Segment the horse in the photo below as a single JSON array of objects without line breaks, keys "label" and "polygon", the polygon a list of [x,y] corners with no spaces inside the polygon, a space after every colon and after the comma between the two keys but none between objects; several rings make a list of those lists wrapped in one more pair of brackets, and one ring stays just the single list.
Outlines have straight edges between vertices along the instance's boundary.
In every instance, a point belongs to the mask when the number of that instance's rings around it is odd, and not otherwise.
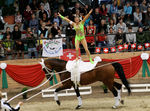
[{"label": "horse", "polygon": [[[119,106],[120,102],[123,104],[122,102],[120,93],[121,93],[122,84],[119,83],[114,81],[115,76],[115,72],[117,72],[123,84],[124,84],[128,91],[129,96],[131,92],[131,90],[129,84],[129,83],[126,78],[121,64],[117,62],[112,63],[108,62],[100,61],[102,62],[98,62],[95,67],[99,67],[81,74],[80,77],[80,84],[81,86],[91,84],[98,81],[103,82],[112,93],[114,95],[115,103],[113,106],[113,108],[117,108]],[[72,82],[70,78],[71,78],[71,73],[67,71],[65,71],[63,70],[66,70],[66,67],[67,61],[62,60],[58,59],[46,59],[44,62],[45,66],[52,71],[54,70],[57,72],[58,72],[64,71],[64,72],[60,73],[59,72],[60,79],[61,81],[65,81],[61,83],[63,84],[57,88],[56,89],[54,92],[54,99],[59,106],[61,104],[58,98],[58,92],[66,89],[70,89],[72,87],[74,88],[78,101],[78,105],[76,106],[76,110],[77,109],[81,108],[82,104],[82,100],[80,95],[79,86],[80,85],[75,86],[74,82]],[[46,74],[46,71],[47,70],[43,69],[45,72]],[[52,79],[51,77],[50,81]]]}]

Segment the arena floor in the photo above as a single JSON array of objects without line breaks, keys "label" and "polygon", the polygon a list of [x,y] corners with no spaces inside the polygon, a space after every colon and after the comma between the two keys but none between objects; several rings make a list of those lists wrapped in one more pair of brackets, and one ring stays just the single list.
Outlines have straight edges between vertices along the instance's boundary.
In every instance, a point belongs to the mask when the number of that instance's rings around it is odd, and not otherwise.
[{"label": "arena floor", "polygon": [[[124,97],[125,103],[124,105],[119,105],[121,106],[117,109],[112,109],[111,106],[112,106],[114,102],[112,97],[108,98],[109,97],[99,98],[89,98],[83,99],[83,107],[79,110],[82,111],[115,111],[113,110],[118,111],[150,111],[150,96],[132,96],[134,97],[130,96],[132,97]],[[24,104],[22,108],[21,107],[21,111],[72,111],[76,110],[74,109],[77,104],[77,101],[75,100],[65,100],[60,102],[62,102],[62,104],[63,105],[59,106],[53,101],[45,102],[36,102],[28,103]]]},{"label": "arena floor", "polygon": [[[119,109],[112,109],[112,107],[114,104],[114,99],[112,93],[108,92],[107,94],[104,94],[101,88],[97,87],[95,87],[91,89],[93,91],[91,95],[83,95],[82,98],[83,105],[81,109],[78,111],[150,111],[150,93],[132,93],[131,97],[130,95],[129,97],[127,93],[122,93],[122,98],[124,101],[124,105],[119,104],[121,105],[117,108]],[[38,96],[23,104],[20,111],[75,111],[75,107],[77,106],[78,102],[76,98],[76,96],[66,97],[59,97],[60,103],[61,101],[61,106],[58,106],[54,100],[52,99],[54,98],[42,98],[41,95],[38,95]],[[22,101],[22,97],[20,97],[11,102],[11,103],[14,107],[18,101]],[[34,94],[36,94],[36,92],[32,92],[28,94],[28,98],[29,97]],[[16,94],[14,94],[10,96],[14,96]]]}]

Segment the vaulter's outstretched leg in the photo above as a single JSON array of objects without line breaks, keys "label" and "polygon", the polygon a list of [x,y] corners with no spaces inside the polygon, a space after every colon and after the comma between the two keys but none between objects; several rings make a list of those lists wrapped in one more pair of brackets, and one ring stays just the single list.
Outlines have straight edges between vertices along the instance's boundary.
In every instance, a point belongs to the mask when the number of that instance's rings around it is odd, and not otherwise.
[{"label": "vaulter's outstretched leg", "polygon": [[76,87],[74,86],[76,85],[73,86],[76,93],[77,98],[78,100],[78,104],[76,108],[76,109],[80,109],[82,105],[82,101],[79,90],[78,86]]},{"label": "vaulter's outstretched leg", "polygon": [[88,49],[87,43],[85,38],[81,40],[81,42],[86,52],[87,56],[88,56],[91,63],[94,64],[94,63],[91,57],[90,53]]},{"label": "vaulter's outstretched leg", "polygon": [[75,42],[76,54],[76,60],[78,60],[79,54],[79,48],[80,42],[76,39],[75,38]]}]

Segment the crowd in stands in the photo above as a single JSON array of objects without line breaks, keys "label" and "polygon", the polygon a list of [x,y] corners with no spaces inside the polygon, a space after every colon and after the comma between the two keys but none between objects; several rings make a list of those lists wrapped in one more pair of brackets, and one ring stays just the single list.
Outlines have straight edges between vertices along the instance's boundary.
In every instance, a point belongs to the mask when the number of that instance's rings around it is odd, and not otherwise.
[{"label": "crowd in stands", "polygon": [[[42,39],[52,39],[62,37],[63,39],[63,48],[72,48],[74,43],[75,30],[72,25],[68,24],[64,21],[58,16],[58,12],[64,16],[68,17],[73,22],[75,17],[79,17],[81,21],[88,12],[93,7],[93,12],[90,17],[86,20],[84,25],[85,27],[85,33],[87,40],[88,45],[90,48],[91,53],[94,53],[95,47],[110,47],[127,44],[129,45],[129,52],[131,48],[131,44],[142,45],[144,46],[144,43],[150,43],[150,0],[113,0],[109,3],[105,3],[98,4],[98,0],[94,0],[91,6],[87,5],[84,6],[76,2],[73,7],[71,0],[65,0],[61,3],[59,3],[59,0],[15,0],[14,6],[16,10],[15,19],[15,23],[13,31],[10,30],[10,27],[7,27],[4,31],[0,31],[0,53],[1,57],[6,57],[6,60],[11,53],[12,59],[19,58],[24,58],[24,52],[27,51],[28,53],[28,57],[31,58],[32,56],[32,51],[35,58],[41,55],[40,49],[42,49]],[[6,24],[1,15],[0,22]],[[134,27],[137,27],[139,29],[137,31],[133,30]]]}]

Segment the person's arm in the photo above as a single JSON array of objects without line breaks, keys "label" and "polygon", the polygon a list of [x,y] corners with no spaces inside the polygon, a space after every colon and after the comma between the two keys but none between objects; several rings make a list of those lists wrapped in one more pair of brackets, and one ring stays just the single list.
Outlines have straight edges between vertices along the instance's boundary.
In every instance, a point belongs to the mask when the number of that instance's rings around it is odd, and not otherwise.
[{"label": "person's arm", "polygon": [[90,10],[90,11],[84,18],[81,22],[84,23],[86,20],[86,18],[87,20],[93,11],[93,9]]},{"label": "person's arm", "polygon": [[59,13],[58,12],[58,16],[62,19],[66,21],[72,25],[76,24],[75,23],[67,18],[63,16]]}]

